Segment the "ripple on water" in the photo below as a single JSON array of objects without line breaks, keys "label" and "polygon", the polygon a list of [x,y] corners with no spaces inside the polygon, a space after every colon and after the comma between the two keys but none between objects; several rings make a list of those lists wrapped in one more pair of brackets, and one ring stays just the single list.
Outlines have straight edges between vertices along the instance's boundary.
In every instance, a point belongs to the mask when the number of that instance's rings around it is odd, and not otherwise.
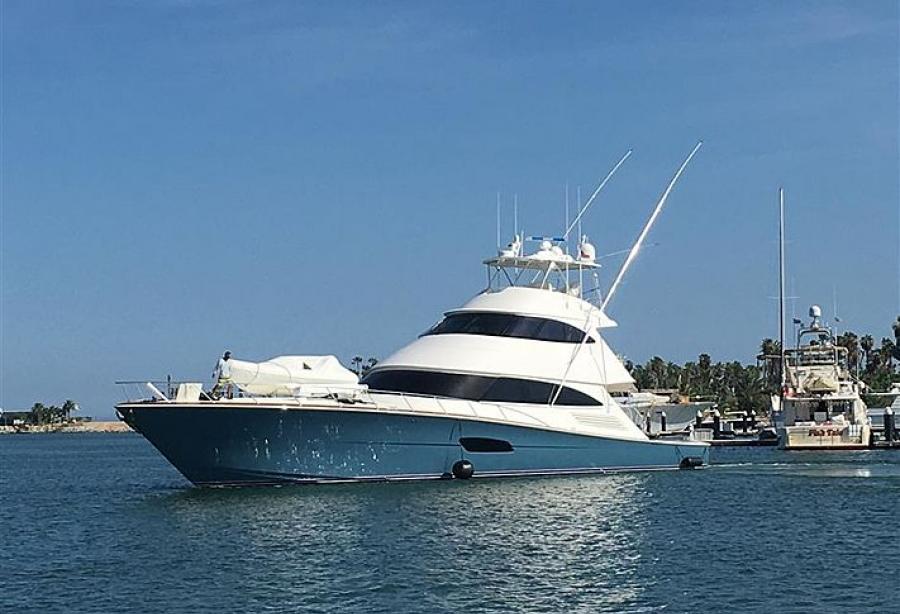
[{"label": "ripple on water", "polygon": [[56,612],[236,611],[375,612],[614,612],[825,611],[888,610],[892,597],[877,571],[890,562],[880,547],[896,534],[900,479],[900,454],[858,453],[795,455],[774,450],[731,451],[714,459],[718,464],[706,470],[565,478],[244,489],[197,490],[189,487],[139,436],[87,435],[0,438],[0,482],[8,527],[16,527],[3,538],[1,610]]}]

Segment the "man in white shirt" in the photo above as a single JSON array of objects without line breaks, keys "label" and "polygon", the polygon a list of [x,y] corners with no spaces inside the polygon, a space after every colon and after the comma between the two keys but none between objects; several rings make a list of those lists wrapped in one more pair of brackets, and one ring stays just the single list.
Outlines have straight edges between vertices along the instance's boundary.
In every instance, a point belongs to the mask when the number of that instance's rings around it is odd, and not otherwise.
[{"label": "man in white shirt", "polygon": [[213,377],[217,380],[212,392],[212,396],[216,397],[220,390],[224,389],[227,398],[233,398],[233,381],[231,375],[231,366],[229,362],[231,357],[231,351],[226,351],[221,359],[219,359],[213,372]]}]

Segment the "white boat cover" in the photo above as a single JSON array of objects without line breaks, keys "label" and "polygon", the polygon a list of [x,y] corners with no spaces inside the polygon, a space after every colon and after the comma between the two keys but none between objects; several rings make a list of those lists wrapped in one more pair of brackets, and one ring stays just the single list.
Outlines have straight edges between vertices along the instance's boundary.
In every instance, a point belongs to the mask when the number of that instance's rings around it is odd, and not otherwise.
[{"label": "white boat cover", "polygon": [[232,379],[239,388],[248,393],[259,395],[294,395],[308,391],[326,392],[331,389],[343,391],[361,388],[356,374],[342,366],[338,359],[332,355],[323,356],[279,356],[260,363],[230,359]]}]

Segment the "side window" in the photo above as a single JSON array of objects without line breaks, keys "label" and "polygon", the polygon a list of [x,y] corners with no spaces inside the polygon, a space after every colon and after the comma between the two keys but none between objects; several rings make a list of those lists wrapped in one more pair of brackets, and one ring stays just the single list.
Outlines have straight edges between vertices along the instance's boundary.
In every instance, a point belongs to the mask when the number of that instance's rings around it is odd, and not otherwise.
[{"label": "side window", "polygon": [[[568,324],[556,321],[548,321],[545,322],[540,334],[542,339],[571,343],[581,343],[586,334],[578,328]],[[588,335],[587,343],[593,343],[594,339]]]},{"label": "side window", "polygon": [[[442,397],[499,402],[528,403],[542,405],[547,404],[553,399],[557,386],[551,383],[515,378],[497,378],[482,376],[408,370],[385,370],[371,373],[361,380],[373,390],[391,391]],[[603,405],[600,401],[573,389],[564,386],[557,399],[558,405]]]},{"label": "side window", "polygon": [[568,337],[569,333],[568,328],[571,328],[564,323],[552,320],[546,320],[541,328],[539,332],[538,338],[542,340],[560,342],[565,342],[569,341]]},{"label": "side window", "polygon": [[497,378],[481,399],[487,401],[544,404],[550,402],[552,385],[542,382],[511,378]]},{"label": "side window", "polygon": [[470,334],[475,334],[497,336],[502,336],[509,323],[515,317],[506,314],[486,313],[482,313],[474,316],[469,324],[463,332]]},{"label": "side window", "polygon": [[[582,406],[587,405],[603,405],[600,401],[586,394],[574,389],[564,386],[558,397],[556,403],[560,405],[578,405]],[[554,386],[554,393],[555,395],[556,386]]]},{"label": "side window", "polygon": [[[569,343],[581,343],[585,334],[578,328],[562,322],[530,316],[517,316],[509,314],[481,312],[482,313],[457,313],[446,317],[428,331],[424,335],[447,334],[469,334],[486,335]],[[595,343],[594,339],[589,336],[586,343]]]},{"label": "side window", "polygon": [[429,394],[440,396],[473,400],[477,400],[481,398],[492,382],[492,378],[481,376],[452,374],[445,374],[435,373],[435,384]]},{"label": "side window", "polygon": [[538,333],[543,323],[542,319],[531,317],[516,317],[510,324],[506,331],[506,336],[518,338],[534,339],[538,339]]},{"label": "side window", "polygon": [[427,334],[446,334],[462,332],[470,323],[474,314],[454,314],[447,317],[431,329]]}]

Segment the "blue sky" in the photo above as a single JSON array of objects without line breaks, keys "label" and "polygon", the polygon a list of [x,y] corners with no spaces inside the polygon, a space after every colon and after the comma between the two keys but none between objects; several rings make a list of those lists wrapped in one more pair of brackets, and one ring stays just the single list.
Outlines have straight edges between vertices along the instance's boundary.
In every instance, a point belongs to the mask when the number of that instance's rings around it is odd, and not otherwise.
[{"label": "blue sky", "polygon": [[[75,397],[88,415],[109,416],[119,396],[113,380],[165,376],[206,377],[223,348],[250,360],[290,353],[385,356],[484,286],[482,260],[495,249],[495,193],[518,194],[522,224],[528,233],[560,232],[565,183],[588,190],[629,147],[635,152],[597,202],[584,224],[601,254],[627,248],[677,165],[700,137],[706,143],[677,187],[642,253],[608,310],[621,326],[609,336],[616,350],[637,361],[657,354],[681,362],[707,350],[716,359],[752,360],[761,337],[776,335],[776,190],[787,187],[789,272],[799,312],[820,301],[829,315],[836,288],[839,314],[852,329],[884,336],[900,310],[900,197],[898,183],[898,66],[900,31],[897,2],[654,2],[269,3],[174,1],[154,2],[2,2],[2,262],[0,403],[6,410]],[[608,284],[619,262],[611,260],[603,276]]]}]

